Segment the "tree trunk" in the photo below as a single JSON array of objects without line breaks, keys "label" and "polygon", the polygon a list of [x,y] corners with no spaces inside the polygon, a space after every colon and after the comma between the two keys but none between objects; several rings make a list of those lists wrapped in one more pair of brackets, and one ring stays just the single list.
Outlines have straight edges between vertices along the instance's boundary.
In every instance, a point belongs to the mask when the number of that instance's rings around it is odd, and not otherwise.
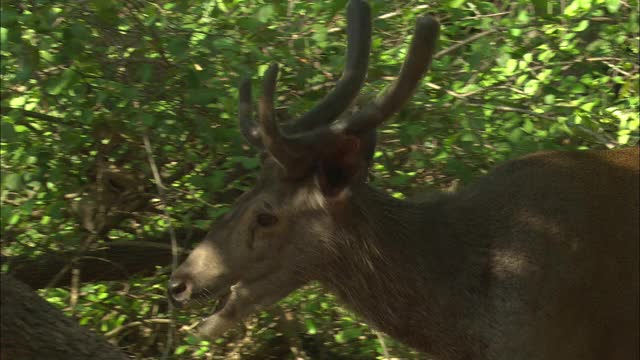
[{"label": "tree trunk", "polygon": [[26,285],[8,275],[0,275],[0,279],[2,284],[0,300],[1,319],[0,358],[8,360],[36,360],[40,359],[55,360],[124,360],[128,358],[116,348],[107,342],[104,338],[81,326],[39,296]]}]

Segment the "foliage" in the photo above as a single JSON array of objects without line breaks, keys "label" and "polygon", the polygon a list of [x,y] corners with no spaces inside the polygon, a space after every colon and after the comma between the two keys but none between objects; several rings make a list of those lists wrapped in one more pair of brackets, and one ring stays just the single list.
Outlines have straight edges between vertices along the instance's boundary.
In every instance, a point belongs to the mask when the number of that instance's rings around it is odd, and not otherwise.
[{"label": "foliage", "polygon": [[[238,78],[250,73],[256,81],[271,61],[282,63],[278,103],[282,119],[291,119],[319,100],[339,77],[345,46],[344,0],[328,2],[211,0],[200,2],[182,0],[132,1],[95,0],[72,2],[42,0],[33,2],[2,2],[1,37],[2,118],[1,125],[2,184],[1,209],[3,256],[37,256],[53,251],[77,251],[109,242],[128,241],[167,231],[168,226],[206,229],[253,180],[259,160],[241,139],[235,121]],[[539,149],[576,149],[613,147],[638,144],[638,1],[601,0],[484,2],[452,0],[432,2],[371,0],[375,20],[371,65],[364,94],[379,93],[400,68],[416,16],[427,12],[438,15],[442,24],[440,51],[413,102],[382,129],[374,170],[377,184],[402,198],[426,187],[444,189],[458,181],[467,182],[503,160]],[[124,282],[82,284],[76,297],[66,288],[51,288],[41,294],[85,323],[108,334],[114,342],[141,357],[157,358],[165,348],[168,317],[163,287],[170,267],[163,267],[153,277],[133,277]],[[293,294],[279,306],[295,310],[297,321],[304,326],[303,347],[332,358],[381,358],[383,351],[375,334],[352,315],[338,307],[332,298],[313,285]],[[179,328],[193,321],[193,311],[179,312],[173,358],[220,358],[240,349],[248,354],[283,343],[274,313],[260,313],[244,344],[236,335],[213,343],[201,342]],[[142,137],[150,138],[168,198],[150,200],[150,206],[119,208],[156,194]],[[112,195],[102,179],[117,173],[126,178]],[[387,339],[393,357],[417,357],[411,351]],[[97,224],[90,228],[80,219],[88,217]],[[104,215],[115,208],[123,216]]]}]

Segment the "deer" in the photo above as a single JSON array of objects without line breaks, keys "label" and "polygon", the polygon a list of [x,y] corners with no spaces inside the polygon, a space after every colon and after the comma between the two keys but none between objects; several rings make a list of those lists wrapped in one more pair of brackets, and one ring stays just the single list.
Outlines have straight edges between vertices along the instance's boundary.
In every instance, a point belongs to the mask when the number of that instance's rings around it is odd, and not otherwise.
[{"label": "deer", "polygon": [[407,54],[398,76],[381,96],[345,117],[344,113],[362,88],[366,77],[371,34],[371,10],[365,1],[351,0],[347,6],[347,43],[344,72],[331,92],[301,117],[281,125],[274,116],[278,64],[271,65],[264,74],[257,116],[254,120],[250,79],[240,81],[238,122],[245,139],[262,154],[262,164],[255,186],[241,196],[173,273],[168,282],[168,297],[178,306],[217,298],[212,314],[197,325],[196,332],[206,338],[217,338],[252,314],[275,303],[311,281],[317,281],[374,328],[438,359],[564,359],[637,359],[639,355],[639,261],[640,170],[638,146],[615,150],[549,151],[535,153],[503,163],[487,175],[454,192],[439,193],[419,201],[397,199],[370,185],[368,176],[376,143],[376,128],[401,109],[419,85],[434,56],[439,29],[439,21],[428,15],[418,18]]}]

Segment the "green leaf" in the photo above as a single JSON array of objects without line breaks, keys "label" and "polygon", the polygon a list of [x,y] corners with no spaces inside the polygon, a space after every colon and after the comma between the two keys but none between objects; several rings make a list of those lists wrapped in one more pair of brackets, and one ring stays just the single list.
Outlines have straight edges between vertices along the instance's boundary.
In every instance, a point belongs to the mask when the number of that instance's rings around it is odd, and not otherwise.
[{"label": "green leaf", "polygon": [[307,333],[311,335],[315,335],[317,332],[317,328],[315,323],[312,319],[308,318],[306,319],[305,320],[305,324],[307,331]]},{"label": "green leaf", "polygon": [[546,62],[548,61],[556,55],[554,51],[550,50],[546,50],[544,51],[538,55],[538,60],[542,62]]},{"label": "green leaf", "polygon": [[39,49],[35,46],[28,44],[23,44],[20,49],[19,54],[19,58],[21,65],[20,69],[16,75],[16,80],[21,81],[25,81],[29,79],[34,71],[36,70],[40,62],[40,56]]},{"label": "green leaf", "polygon": [[314,41],[318,42],[321,47],[325,47],[327,42],[327,38],[328,30],[326,26],[322,25],[317,25],[317,24],[312,26],[314,31],[312,37]]},{"label": "green leaf", "polygon": [[620,0],[606,0],[606,6],[608,11],[612,13],[617,13],[620,6]]},{"label": "green leaf", "polygon": [[12,173],[11,174],[5,175],[3,180],[5,180],[3,182],[6,188],[11,191],[15,191],[21,188],[22,186],[22,177],[20,174]]},{"label": "green leaf", "polygon": [[248,170],[252,170],[258,168],[260,165],[260,161],[257,159],[256,158],[244,157],[241,162],[243,167]]},{"label": "green leaf", "polygon": [[569,16],[573,16],[577,14],[577,13],[580,8],[580,0],[575,0],[565,8],[564,13],[565,15]]},{"label": "green leaf", "polygon": [[515,143],[519,142],[523,136],[523,130],[520,128],[516,128],[511,131],[507,137],[510,142]]},{"label": "green leaf", "polygon": [[14,138],[15,140],[15,132],[13,124],[3,121],[0,124],[0,138],[4,141],[11,142]]},{"label": "green leaf", "polygon": [[12,214],[8,222],[10,225],[14,225],[18,223],[21,217],[19,213],[16,213]]},{"label": "green leaf", "polygon": [[96,9],[96,13],[100,21],[108,25],[115,26],[120,18],[118,15],[119,10],[118,6],[118,2],[111,0],[94,0],[90,2]]},{"label": "green leaf", "polygon": [[83,25],[78,23],[75,23],[70,26],[70,31],[76,41],[88,41],[90,38],[91,32],[87,27]]},{"label": "green leaf", "polygon": [[451,8],[458,8],[462,6],[465,2],[465,0],[451,0],[450,2],[449,0],[448,6]]},{"label": "green leaf", "polygon": [[465,142],[470,142],[474,143],[478,140],[476,136],[473,132],[469,131],[465,131],[460,138],[460,141]]},{"label": "green leaf", "polygon": [[539,88],[539,80],[529,80],[525,85],[523,91],[528,95],[532,95],[536,93]]},{"label": "green leaf", "polygon": [[174,352],[175,355],[180,355],[186,352],[186,350],[188,350],[190,346],[188,345],[181,345],[177,347]]},{"label": "green leaf", "polygon": [[528,24],[530,21],[530,17],[528,12],[524,10],[519,12],[517,18],[517,22],[521,24]]},{"label": "green leaf", "polygon": [[153,115],[151,114],[145,113],[140,116],[140,120],[145,126],[149,126],[150,127],[154,125],[155,121],[155,119]]},{"label": "green leaf", "polygon": [[208,179],[209,191],[214,192],[220,190],[224,185],[225,172],[223,171],[214,171],[212,177],[211,175]]},{"label": "green leaf", "polygon": [[188,40],[182,37],[174,37],[169,40],[167,45],[167,49],[171,55],[178,59],[185,59],[188,55],[188,51],[189,47]]},{"label": "green leaf", "polygon": [[58,95],[62,93],[66,89],[76,80],[76,74],[73,70],[69,69],[65,69],[61,75],[49,81],[46,87],[47,92],[52,95]]},{"label": "green leaf", "polygon": [[524,128],[522,129],[528,133],[531,133],[534,129],[534,127],[533,123],[530,119],[526,119],[522,128]]},{"label": "green leaf", "polygon": [[505,71],[505,75],[512,75],[515,71],[516,70],[518,65],[518,61],[515,59],[508,59],[506,63],[504,73]]},{"label": "green leaf", "polygon": [[345,329],[343,333],[343,337],[345,341],[355,340],[356,339],[360,336],[362,335],[362,328],[353,327],[351,328]]},{"label": "green leaf", "polygon": [[589,24],[589,20],[585,20],[587,19],[580,21],[580,23],[572,29],[572,30],[576,32],[580,32],[588,28]]},{"label": "green leaf", "polygon": [[8,37],[9,30],[8,29],[4,27],[0,27],[0,45],[2,46],[2,50],[6,52]]},{"label": "green leaf", "polygon": [[218,9],[221,9],[219,10],[225,13],[228,13],[229,11],[225,4],[223,0],[217,0],[216,2]]},{"label": "green leaf", "polygon": [[18,15],[17,11],[10,7],[3,7],[1,12],[0,10],[0,21],[4,27],[5,26],[9,27],[13,26],[17,23]]},{"label": "green leaf", "polygon": [[20,97],[15,97],[10,99],[9,101],[9,105],[12,107],[22,107],[26,104],[28,97],[26,96],[18,96]]},{"label": "green leaf", "polygon": [[593,102],[588,102],[580,106],[580,109],[587,111],[587,112],[591,112],[596,105],[597,105],[595,101]]},{"label": "green leaf", "polygon": [[264,23],[270,20],[274,13],[274,10],[272,5],[266,5],[261,7],[258,11],[256,16],[258,20],[259,21]]},{"label": "green leaf", "polygon": [[217,91],[215,89],[200,88],[188,90],[186,94],[186,98],[187,102],[193,104],[206,105],[212,103],[217,95]]},{"label": "green leaf", "polygon": [[544,103],[548,105],[551,105],[555,103],[555,95],[551,94],[548,94],[544,96]]},{"label": "green leaf", "polygon": [[552,74],[552,70],[550,69],[544,69],[544,70],[537,74],[537,76],[538,80],[543,81],[549,78]]},{"label": "green leaf", "polygon": [[546,0],[532,0],[534,7],[534,8],[536,15],[540,16],[544,16],[548,15],[548,5]]},{"label": "green leaf", "polygon": [[258,76],[262,77],[266,71],[269,67],[269,65],[267,64],[262,64],[258,66]]}]

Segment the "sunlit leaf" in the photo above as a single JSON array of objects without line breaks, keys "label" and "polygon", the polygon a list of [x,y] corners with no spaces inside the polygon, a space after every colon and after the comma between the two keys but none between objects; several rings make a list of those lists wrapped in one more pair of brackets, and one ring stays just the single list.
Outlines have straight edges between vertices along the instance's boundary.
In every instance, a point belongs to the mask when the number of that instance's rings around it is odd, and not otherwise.
[{"label": "sunlit leaf", "polygon": [[619,9],[620,5],[620,0],[606,0],[606,2],[607,10],[612,13],[617,13]]},{"label": "sunlit leaf", "polygon": [[265,5],[260,8],[257,13],[257,19],[261,22],[266,22],[270,20],[274,13],[274,10],[272,5]]},{"label": "sunlit leaf", "polygon": [[8,190],[15,191],[21,188],[22,186],[22,176],[19,174],[14,173],[10,173],[10,174],[3,175],[3,183],[4,185]]}]

